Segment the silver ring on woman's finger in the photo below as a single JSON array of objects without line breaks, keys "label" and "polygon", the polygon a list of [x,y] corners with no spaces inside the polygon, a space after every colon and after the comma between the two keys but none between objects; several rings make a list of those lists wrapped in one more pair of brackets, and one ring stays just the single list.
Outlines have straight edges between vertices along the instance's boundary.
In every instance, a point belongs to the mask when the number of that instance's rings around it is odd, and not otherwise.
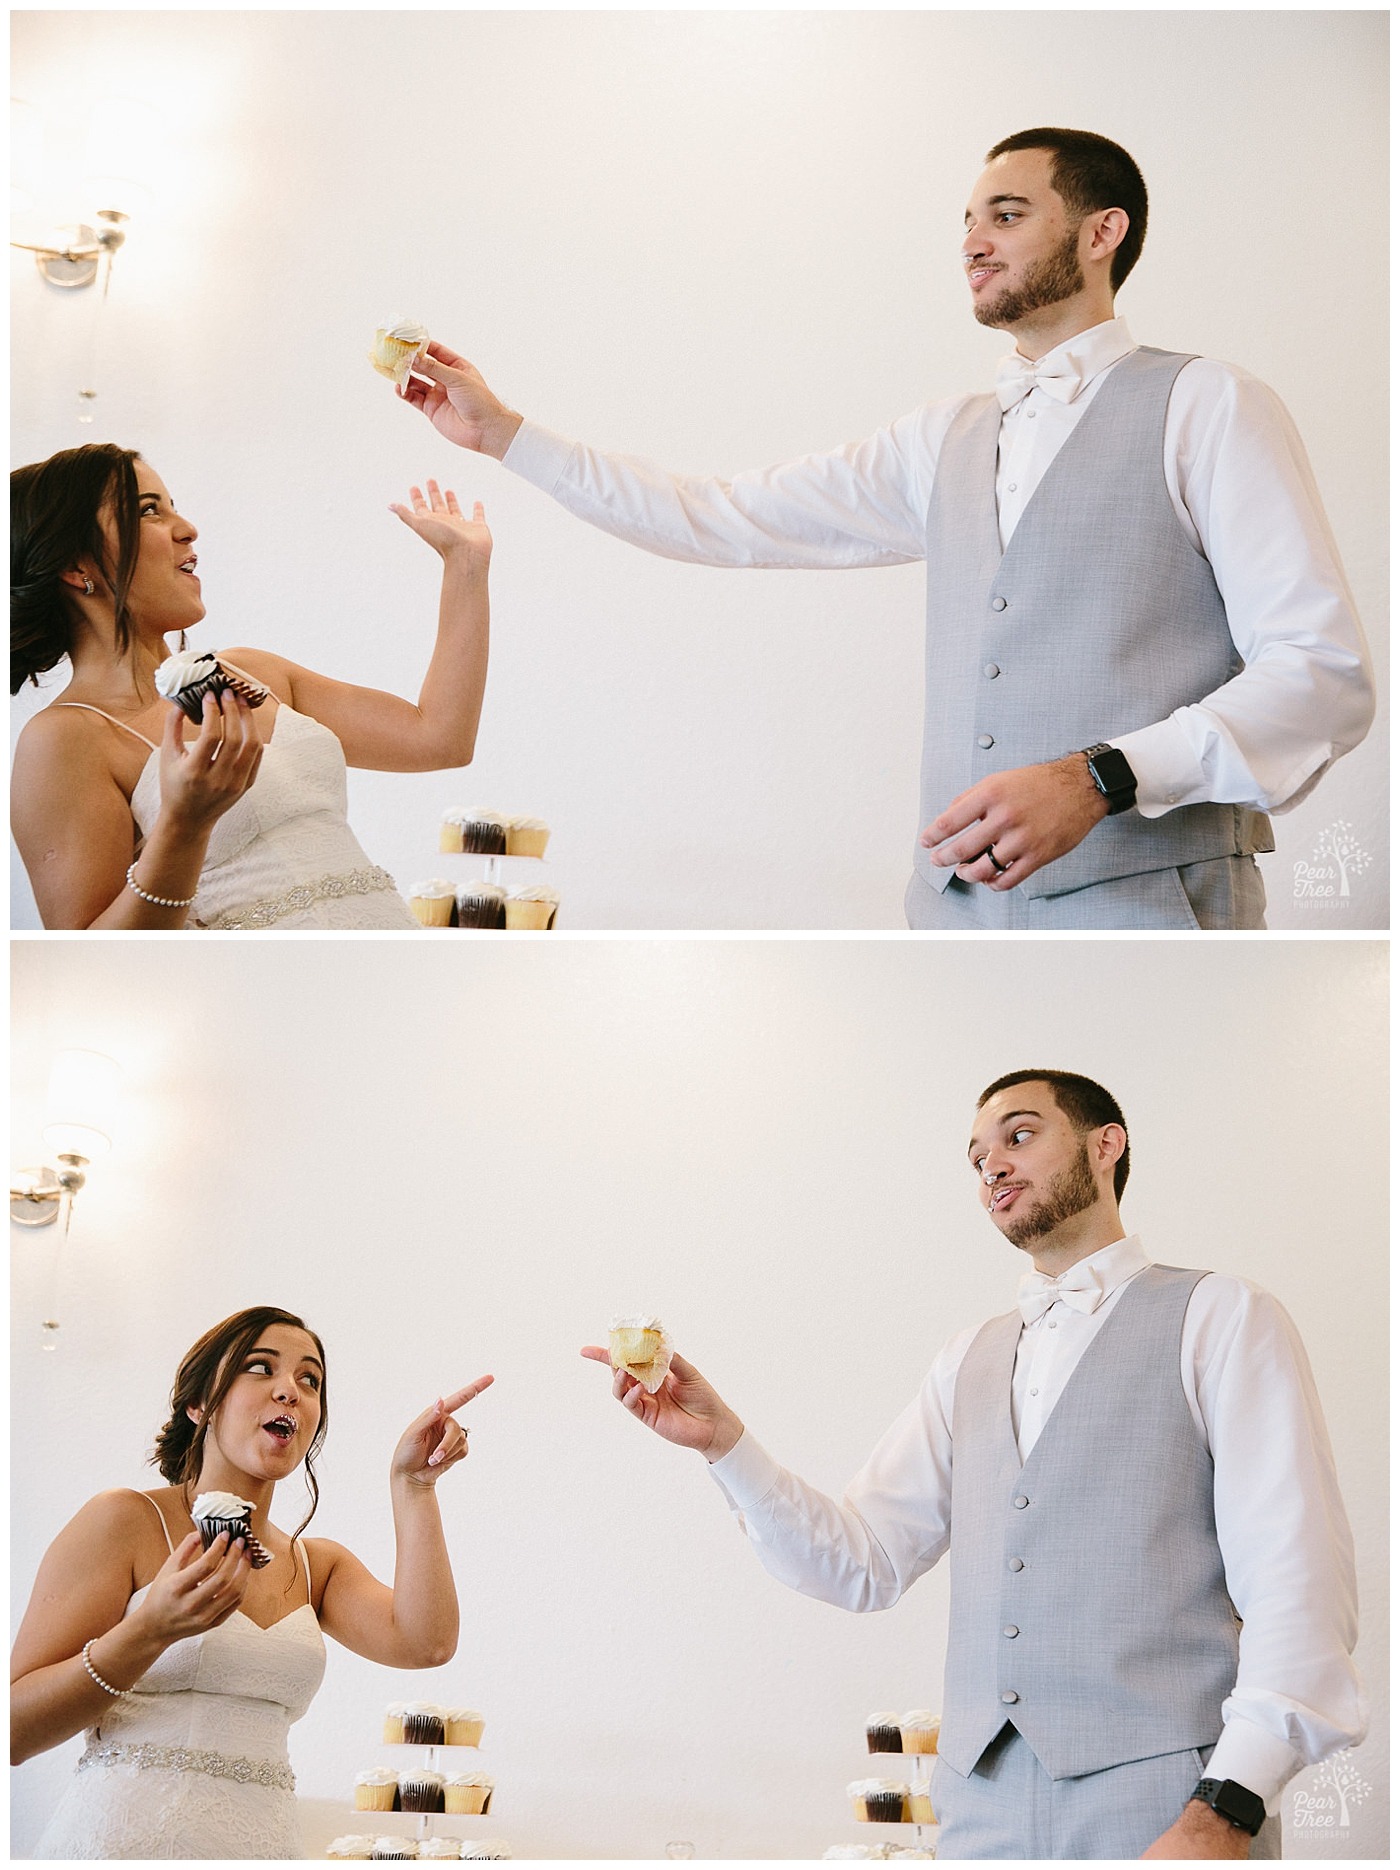
[{"label": "silver ring on woman's finger", "polygon": [[990,844],[985,850],[983,854],[990,862],[998,875],[1005,874],[1011,866],[1000,862],[995,853],[994,846]]}]

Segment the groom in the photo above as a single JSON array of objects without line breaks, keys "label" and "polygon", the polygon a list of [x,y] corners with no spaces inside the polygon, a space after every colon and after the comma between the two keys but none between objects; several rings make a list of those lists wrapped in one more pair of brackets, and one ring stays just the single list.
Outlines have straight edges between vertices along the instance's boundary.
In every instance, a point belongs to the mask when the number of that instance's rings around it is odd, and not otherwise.
[{"label": "groom", "polygon": [[948,1552],[951,1596],[942,1728],[932,1790],[941,1859],[1236,1858],[1279,1855],[1278,1824],[1265,1822],[1296,1771],[1363,1737],[1364,1718],[1355,1670],[1356,1596],[1351,1540],[1306,1353],[1279,1303],[1241,1278],[1156,1264],[1118,1217],[1130,1156],[1122,1110],[1100,1085],[1072,1073],[1032,1070],[998,1079],[979,1099],[967,1155],[980,1203],[999,1232],[1031,1259],[1014,1310],[954,1337],[838,1504],[777,1465],[695,1367],[678,1357],[654,1396],[617,1370],[613,1394],[655,1434],[704,1455],[765,1569],[796,1590],[850,1610],[884,1609]]},{"label": "groom", "polygon": [[591,523],[666,556],[722,565],[836,568],[927,560],[927,672],[920,833],[905,908],[913,928],[1259,928],[1265,903],[1254,854],[1274,848],[1267,813],[1295,805],[1367,730],[1374,706],[1365,644],[1299,437],[1274,393],[1235,366],[1137,346],[1113,307],[1146,236],[1147,192],[1135,162],[1120,146],[1090,132],[1041,127],[998,142],[969,198],[962,256],[975,319],[1016,338],[992,392],[925,406],[860,444],[733,480],[691,478],[571,443],[503,406],[465,357],[432,344],[405,392],[449,440],[492,455]]}]

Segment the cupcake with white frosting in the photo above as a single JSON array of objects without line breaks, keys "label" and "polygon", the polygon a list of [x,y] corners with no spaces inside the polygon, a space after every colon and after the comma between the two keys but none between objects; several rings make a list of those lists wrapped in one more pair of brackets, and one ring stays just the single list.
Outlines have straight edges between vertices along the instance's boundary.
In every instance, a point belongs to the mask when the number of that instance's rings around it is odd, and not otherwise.
[{"label": "cupcake with white frosting", "polygon": [[507,893],[503,886],[478,879],[459,887],[456,894],[456,926],[461,929],[470,928],[503,929],[506,925],[506,906]]},{"label": "cupcake with white frosting", "polygon": [[927,1709],[913,1709],[899,1717],[898,1728],[902,1751],[906,1754],[937,1754],[940,1725],[939,1718]]},{"label": "cupcake with white frosting", "polygon": [[353,1798],[354,1808],[358,1811],[393,1811],[399,1809],[398,1774],[392,1770],[379,1767],[363,1769],[356,1775]]},{"label": "cupcake with white frosting", "polygon": [[449,880],[437,878],[414,883],[407,892],[410,911],[421,926],[432,928],[454,926],[457,918],[456,888]]},{"label": "cupcake with white frosting", "polygon": [[448,1707],[444,1709],[445,1743],[450,1746],[475,1747],[479,1746],[484,1730],[484,1716],[476,1710],[459,1707]]},{"label": "cupcake with white frosting", "polygon": [[506,816],[496,811],[484,808],[453,807],[444,813],[440,828],[439,850],[449,853],[474,853],[488,855],[505,855],[507,847]]},{"label": "cupcake with white frosting", "polygon": [[544,930],[554,927],[560,900],[559,892],[545,885],[535,885],[512,892],[505,901],[506,928],[515,929]]},{"label": "cupcake with white frosting", "polygon": [[444,1811],[444,1775],[433,1771],[416,1769],[399,1774],[399,1807],[403,1812],[424,1813],[439,1813]]},{"label": "cupcake with white frosting", "polygon": [[207,1550],[222,1533],[228,1533],[230,1546],[237,1537],[244,1539],[250,1561],[254,1569],[261,1569],[272,1562],[272,1556],[251,1533],[250,1522],[253,1504],[231,1493],[212,1491],[197,1496],[190,1509],[192,1519],[201,1536],[203,1549]]},{"label": "cupcake with white frosting", "polygon": [[548,825],[541,819],[524,816],[513,816],[506,819],[507,855],[542,858],[549,840],[550,832]]},{"label": "cupcake with white frosting", "polygon": [[391,319],[376,329],[369,360],[376,371],[395,383],[401,389],[405,386],[413,364],[426,348],[429,338],[427,328],[415,319]]},{"label": "cupcake with white frosting", "polygon": [[374,1838],[371,1858],[378,1860],[400,1860],[417,1858],[418,1846],[413,1839],[387,1835]]},{"label": "cupcake with white frosting", "polygon": [[626,1370],[649,1394],[658,1390],[669,1369],[674,1346],[659,1318],[652,1314],[628,1314],[614,1317],[609,1328],[609,1352],[612,1368]]},{"label": "cupcake with white frosting", "polygon": [[866,1725],[867,1750],[871,1753],[887,1752],[898,1753],[902,1751],[900,1716],[894,1711],[880,1711],[868,1717]]},{"label": "cupcake with white frosting", "polygon": [[158,694],[180,707],[192,723],[199,724],[203,718],[203,700],[208,693],[217,699],[227,688],[239,695],[254,709],[268,698],[268,690],[244,672],[224,663],[213,652],[181,651],[166,657],[155,669],[154,682]]},{"label": "cupcake with white frosting", "polygon": [[483,1772],[447,1775],[445,1783],[445,1812],[452,1814],[479,1815],[488,1812],[494,1787],[494,1780]]},{"label": "cupcake with white frosting", "polygon": [[326,1859],[349,1860],[367,1860],[373,1856],[374,1839],[367,1835],[346,1835],[335,1839],[326,1849]]},{"label": "cupcake with white frosting", "polygon": [[907,1788],[902,1781],[871,1778],[851,1782],[847,1788],[847,1795],[851,1798],[855,1816],[865,1822],[903,1822],[907,1820],[908,1810]]}]

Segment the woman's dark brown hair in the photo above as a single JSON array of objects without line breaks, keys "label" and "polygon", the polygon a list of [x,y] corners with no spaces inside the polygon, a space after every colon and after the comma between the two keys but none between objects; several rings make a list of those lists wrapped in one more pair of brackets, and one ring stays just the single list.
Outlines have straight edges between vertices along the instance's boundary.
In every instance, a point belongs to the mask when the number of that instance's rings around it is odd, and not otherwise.
[{"label": "woman's dark brown hair", "polygon": [[[70,652],[72,623],[69,590],[61,578],[85,557],[97,567],[113,596],[117,649],[124,653],[132,639],[127,599],[139,549],[140,501],[134,462],[140,458],[136,452],[106,442],[70,449],[11,472],[11,694],[57,664]],[[113,565],[101,523],[103,508],[109,506],[116,536],[116,557]]]},{"label": "woman's dark brown hair", "polygon": [[[306,1333],[314,1343],[322,1365],[319,1425],[303,1462],[312,1505],[291,1538],[297,1538],[313,1518],[319,1499],[319,1488],[313,1460],[322,1446],[328,1423],[324,1349],[318,1336],[297,1316],[278,1307],[264,1306],[242,1309],[208,1330],[187,1353],[178,1368],[170,1399],[171,1416],[158,1436],[151,1459],[167,1482],[184,1487],[198,1481],[208,1425],[262,1334],[271,1325],[289,1326]],[[190,1419],[189,1409],[200,1410],[199,1422]]]}]

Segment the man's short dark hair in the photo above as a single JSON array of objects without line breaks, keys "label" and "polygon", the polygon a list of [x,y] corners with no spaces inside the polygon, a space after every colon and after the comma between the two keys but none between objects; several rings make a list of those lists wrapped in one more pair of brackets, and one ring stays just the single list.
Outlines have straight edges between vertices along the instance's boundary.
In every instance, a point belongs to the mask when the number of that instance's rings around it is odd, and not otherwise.
[{"label": "man's short dark hair", "polygon": [[1017,133],[1000,141],[986,154],[987,163],[1006,152],[1042,148],[1052,155],[1051,183],[1071,214],[1081,219],[1095,211],[1117,207],[1128,215],[1128,229],[1111,262],[1110,279],[1114,292],[1119,290],[1131,272],[1141,252],[1147,228],[1148,198],[1144,179],[1135,161],[1121,146],[1096,133],[1053,127],[1042,127]]},{"label": "man's short dark hair", "polygon": [[1007,1074],[987,1086],[978,1099],[976,1107],[980,1111],[991,1097],[1004,1090],[1025,1082],[1043,1082],[1051,1088],[1057,1104],[1077,1130],[1084,1132],[1113,1123],[1124,1129],[1125,1149],[1115,1166],[1114,1179],[1115,1198],[1120,1201],[1129,1175],[1130,1158],[1125,1118],[1117,1100],[1100,1084],[1081,1075],[1051,1070],[1022,1070]]}]

